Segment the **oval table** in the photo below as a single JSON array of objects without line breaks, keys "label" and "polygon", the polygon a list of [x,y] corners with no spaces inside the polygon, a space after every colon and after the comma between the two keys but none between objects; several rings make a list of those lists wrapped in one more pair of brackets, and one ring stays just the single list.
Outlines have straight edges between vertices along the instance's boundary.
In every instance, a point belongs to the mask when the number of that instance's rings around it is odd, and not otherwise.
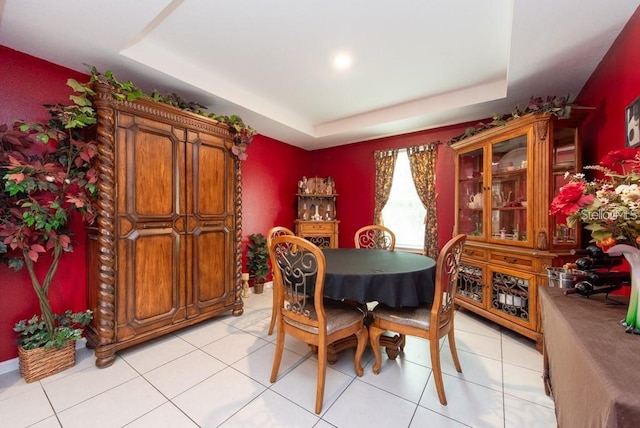
[{"label": "oval table", "polygon": [[[325,297],[335,300],[347,300],[359,303],[365,311],[367,303],[376,302],[394,307],[415,306],[433,301],[435,268],[435,261],[431,258],[410,252],[368,249],[323,249],[326,263],[324,289]],[[358,345],[355,336],[334,343],[328,350],[328,363],[337,362],[338,352]],[[385,348],[390,359],[394,359],[398,356],[401,339],[399,335],[390,336],[383,335],[380,342]]]}]

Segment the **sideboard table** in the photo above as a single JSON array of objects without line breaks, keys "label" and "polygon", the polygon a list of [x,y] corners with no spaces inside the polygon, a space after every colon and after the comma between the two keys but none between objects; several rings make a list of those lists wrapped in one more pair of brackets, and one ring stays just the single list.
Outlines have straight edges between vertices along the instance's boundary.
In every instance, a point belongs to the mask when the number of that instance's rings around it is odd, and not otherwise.
[{"label": "sideboard table", "polygon": [[[627,298],[612,295],[608,301],[603,294],[593,295],[588,298],[576,294],[565,296],[562,289],[553,287],[540,287],[539,292],[544,340],[543,352],[545,392],[554,398],[558,427],[598,427],[640,427],[640,335],[628,334],[620,323],[627,311]],[[622,302],[618,305],[608,304],[612,301]]]}]

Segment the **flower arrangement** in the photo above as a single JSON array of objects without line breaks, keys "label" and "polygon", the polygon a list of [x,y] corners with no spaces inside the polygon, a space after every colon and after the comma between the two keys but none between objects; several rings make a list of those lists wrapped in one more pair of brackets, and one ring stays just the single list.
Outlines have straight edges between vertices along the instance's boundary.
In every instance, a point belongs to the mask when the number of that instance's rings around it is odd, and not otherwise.
[{"label": "flower arrangement", "polygon": [[603,177],[588,181],[584,173],[578,173],[571,176],[566,172],[565,177],[571,180],[560,189],[558,194],[551,203],[550,214],[562,216],[569,227],[575,227],[579,220],[591,234],[592,240],[605,251],[617,244],[626,244],[640,249],[640,149],[628,148],[610,152],[595,166],[586,166],[585,169],[599,171]]},{"label": "flower arrangement", "polygon": [[220,120],[229,125],[229,130],[233,137],[234,146],[232,148],[232,153],[240,160],[246,160],[248,156],[246,150],[256,133],[254,129],[249,126],[246,126],[240,117],[236,115],[222,117]]}]

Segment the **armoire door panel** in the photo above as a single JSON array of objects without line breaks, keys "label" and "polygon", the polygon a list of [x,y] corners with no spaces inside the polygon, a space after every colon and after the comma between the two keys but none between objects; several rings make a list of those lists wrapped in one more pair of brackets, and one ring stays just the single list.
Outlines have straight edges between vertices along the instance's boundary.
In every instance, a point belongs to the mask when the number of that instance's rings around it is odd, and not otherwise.
[{"label": "armoire door panel", "polygon": [[193,149],[193,170],[191,171],[192,183],[198,183],[198,186],[193,186],[193,214],[199,217],[206,216],[218,216],[223,215],[231,208],[228,204],[228,194],[234,190],[225,184],[230,181],[225,178],[229,176],[227,149],[220,145],[216,146],[204,144],[200,140],[200,144],[195,145]]},{"label": "armoire door panel", "polygon": [[228,285],[231,281],[230,254],[233,254],[232,247],[232,236],[220,223],[218,227],[204,228],[199,228],[195,230],[191,238],[193,242],[192,269],[192,301],[200,306],[213,304],[223,301],[229,292]]},{"label": "armoire door panel", "polygon": [[[171,216],[180,210],[176,206],[180,182],[175,174],[178,170],[176,155],[178,145],[171,135],[158,134],[145,129],[138,128],[132,135],[134,141],[128,145],[129,152],[127,157],[131,160],[127,164],[127,168],[130,173],[130,178],[126,181],[127,193],[132,197],[128,202],[133,203],[133,207],[128,207],[127,212],[134,212],[141,217],[152,216]],[[161,189],[161,192],[153,192],[149,189]]]},{"label": "armoire door panel", "polygon": [[124,292],[118,294],[118,326],[127,329],[132,329],[139,333],[175,322],[177,314],[184,310],[185,303],[184,286],[181,265],[184,259],[182,237],[171,229],[143,229],[135,231],[120,243],[118,264],[122,266],[121,272],[125,273],[120,278],[118,288]]}]

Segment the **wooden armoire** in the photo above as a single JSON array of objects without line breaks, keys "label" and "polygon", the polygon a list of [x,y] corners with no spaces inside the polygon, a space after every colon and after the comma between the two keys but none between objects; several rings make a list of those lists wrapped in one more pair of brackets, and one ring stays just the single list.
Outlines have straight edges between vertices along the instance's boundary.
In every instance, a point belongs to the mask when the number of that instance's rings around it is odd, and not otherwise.
[{"label": "wooden armoire", "polygon": [[94,105],[97,113],[99,216],[96,228],[91,231],[88,248],[88,307],[94,311],[94,319],[87,333],[88,346],[95,347],[96,366],[105,367],[114,363],[116,351],[231,311],[235,316],[243,313],[241,277],[241,163],[232,153],[233,140],[226,125],[165,104],[146,100],[131,102],[115,99],[109,86],[97,83]]}]

